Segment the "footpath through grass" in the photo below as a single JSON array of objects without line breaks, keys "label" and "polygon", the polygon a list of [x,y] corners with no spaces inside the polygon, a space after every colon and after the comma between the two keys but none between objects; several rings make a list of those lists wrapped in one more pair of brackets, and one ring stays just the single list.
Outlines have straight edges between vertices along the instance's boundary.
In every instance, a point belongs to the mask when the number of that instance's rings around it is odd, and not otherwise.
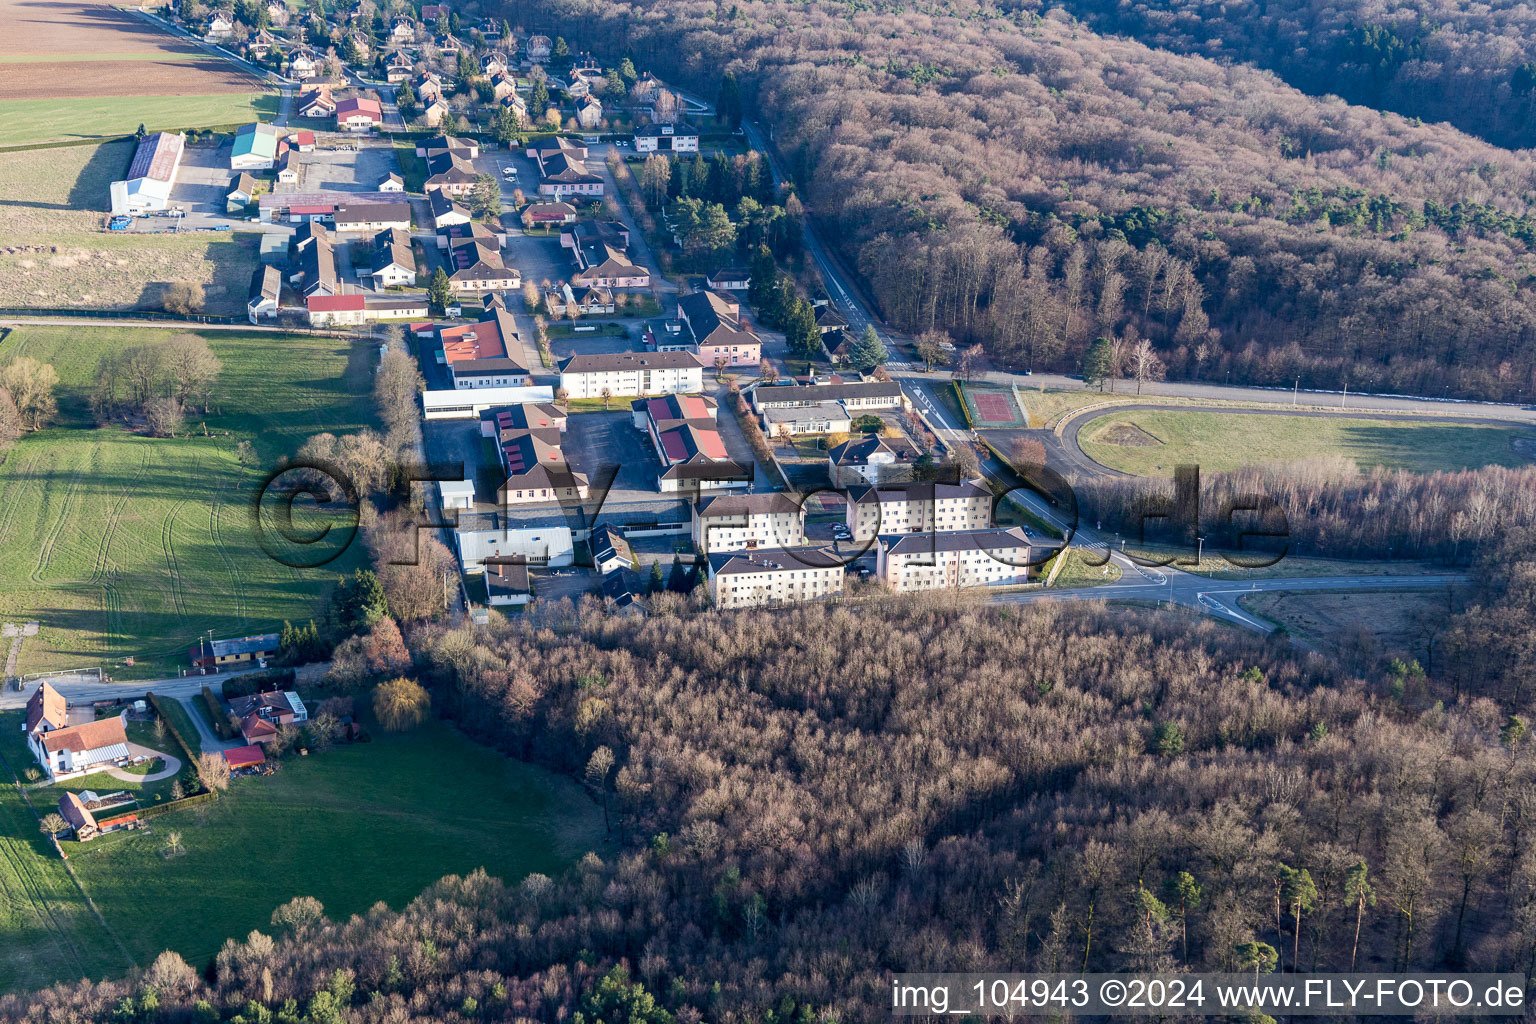
[{"label": "footpath through grass", "polygon": [[[211,331],[204,335],[225,364],[210,416],[189,415],[190,436],[156,440],[119,427],[91,427],[87,397],[94,366],[106,350],[163,339],[173,332],[146,329],[22,327],[0,341],[0,361],[25,354],[53,364],[61,377],[59,425],[23,438],[0,467],[0,620],[38,620],[43,631],[22,646],[20,673],[103,663],[118,678],[173,674],[200,633],[235,636],[276,629],[286,619],[307,620],[338,573],[349,572],[362,558],[360,542],[325,567],[296,569],[270,558],[252,521],[251,505],[268,475],[312,434],[371,426],[371,347],[334,339]],[[257,456],[252,464],[242,464],[236,450],[240,440],[250,440]]]},{"label": "footpath through grass", "polygon": [[[1513,466],[1529,462],[1514,449],[1513,440],[1534,436],[1530,429],[1465,423],[1317,416],[1313,417],[1230,412],[1143,410],[1122,412],[1110,411],[1082,426],[1078,437],[1085,453],[1105,466],[1143,476],[1171,476],[1176,465],[1194,463],[1206,472],[1230,471],[1250,465],[1328,455],[1348,457],[1362,468],[1381,466],[1424,472],[1473,468],[1491,464]],[[1122,423],[1138,429],[1118,432],[1136,443],[1107,443],[1113,427]]]},{"label": "footpath through grass", "polygon": [[[601,811],[576,783],[472,743],[450,725],[436,721],[403,736],[375,732],[376,741],[285,760],[275,776],[237,779],[221,800],[153,820],[154,834],[125,833],[70,847],[71,861],[89,893],[138,961],[146,964],[163,948],[174,948],[201,969],[228,936],[242,936],[254,928],[270,931],[271,910],[297,895],[319,898],[333,919],[362,912],[379,899],[399,908],[437,878],[480,868],[513,883],[532,871],[555,875],[588,850],[601,850],[604,837]],[[184,855],[163,856],[167,832],[181,832]]]}]

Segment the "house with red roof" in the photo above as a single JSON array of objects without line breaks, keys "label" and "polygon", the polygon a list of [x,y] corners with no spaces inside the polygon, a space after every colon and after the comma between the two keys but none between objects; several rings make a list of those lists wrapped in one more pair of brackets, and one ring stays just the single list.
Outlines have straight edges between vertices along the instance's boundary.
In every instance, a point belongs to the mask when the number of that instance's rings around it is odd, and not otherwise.
[{"label": "house with red roof", "polygon": [[502,306],[493,305],[485,311],[477,323],[436,327],[437,339],[442,351],[442,361],[448,366],[456,390],[492,387],[527,386],[533,384],[530,371],[510,355],[511,351],[521,351],[514,319]]},{"label": "house with red roof", "polygon": [[750,482],[750,467],[733,462],[716,427],[717,405],[712,399],[695,395],[668,394],[664,396],[638,399],[630,404],[635,427],[645,430],[661,465],[658,475],[658,488],[666,493],[688,490],[711,490],[744,487]]},{"label": "house with red roof", "polygon": [[383,124],[382,110],[378,100],[367,97],[353,97],[337,102],[335,112],[337,129],[352,132],[368,132]]}]

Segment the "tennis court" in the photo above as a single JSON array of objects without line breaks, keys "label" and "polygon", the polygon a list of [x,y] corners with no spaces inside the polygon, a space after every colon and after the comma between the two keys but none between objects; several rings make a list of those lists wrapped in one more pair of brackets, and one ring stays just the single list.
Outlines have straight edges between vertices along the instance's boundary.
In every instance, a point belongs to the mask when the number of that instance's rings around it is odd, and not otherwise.
[{"label": "tennis court", "polygon": [[1029,426],[1012,392],[1006,389],[984,388],[961,384],[961,389],[973,425],[979,428],[990,427],[996,428]]}]

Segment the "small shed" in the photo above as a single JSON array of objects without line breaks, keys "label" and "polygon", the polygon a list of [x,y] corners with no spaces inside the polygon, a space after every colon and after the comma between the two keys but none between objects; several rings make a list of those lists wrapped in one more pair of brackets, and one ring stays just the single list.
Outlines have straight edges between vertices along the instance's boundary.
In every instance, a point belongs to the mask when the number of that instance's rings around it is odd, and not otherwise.
[{"label": "small shed", "polygon": [[223,756],[231,769],[236,769],[260,765],[265,762],[265,756],[261,746],[254,744],[246,746],[238,747],[224,751]]}]

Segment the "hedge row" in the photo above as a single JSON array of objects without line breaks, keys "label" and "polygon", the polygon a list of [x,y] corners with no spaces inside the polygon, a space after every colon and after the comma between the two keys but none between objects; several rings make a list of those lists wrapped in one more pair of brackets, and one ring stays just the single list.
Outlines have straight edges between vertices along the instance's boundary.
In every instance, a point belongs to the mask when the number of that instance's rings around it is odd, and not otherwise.
[{"label": "hedge row", "polygon": [[221,703],[206,684],[202,689],[202,698],[208,710],[210,721],[214,730],[221,739],[229,740],[235,738],[235,734],[229,724],[228,717],[223,711]]},{"label": "hedge row", "polygon": [[226,699],[254,694],[262,691],[263,685],[272,684],[267,688],[292,689],[296,676],[296,671],[291,668],[285,669],[272,669],[244,674],[225,679],[220,689]]},{"label": "hedge row", "polygon": [[[205,793],[212,791],[203,778],[197,755],[181,734],[174,720],[166,714],[157,696],[152,691],[145,694],[146,701],[154,708],[156,714],[181,750],[186,764],[193,768]],[[182,801],[176,801],[172,804],[178,804]]]},{"label": "hedge row", "polygon": [[166,803],[142,806],[134,812],[140,819],[149,818],[200,804],[215,801],[218,797],[218,793],[213,790],[205,790],[196,794]]},{"label": "hedge row", "polygon": [[957,380],[952,380],[951,385],[962,415],[968,428],[975,429],[975,425],[972,419],[960,382]]}]

